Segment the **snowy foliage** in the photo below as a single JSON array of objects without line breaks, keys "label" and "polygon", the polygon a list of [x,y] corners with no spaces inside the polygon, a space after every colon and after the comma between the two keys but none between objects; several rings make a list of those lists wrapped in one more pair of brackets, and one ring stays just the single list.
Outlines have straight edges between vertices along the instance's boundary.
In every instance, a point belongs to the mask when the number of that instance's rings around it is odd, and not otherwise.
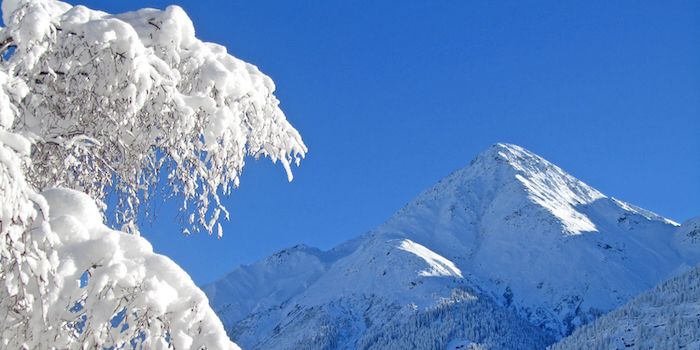
[{"label": "snowy foliage", "polygon": [[[153,252],[149,243],[139,236],[111,229],[103,224],[104,200],[110,192],[120,199],[114,220],[126,231],[136,232],[135,217],[141,204],[158,193],[181,198],[183,213],[195,210],[186,223],[190,229],[213,232],[223,210],[218,194],[227,194],[236,185],[246,156],[268,156],[283,163],[291,180],[290,163],[304,156],[306,149],[296,131],[286,121],[273,94],[275,84],[253,66],[228,55],[223,47],[196,40],[191,21],[181,9],[173,6],[163,11],[147,9],[115,16],[54,0],[7,0],[2,2],[3,19],[7,27],[0,29],[0,49],[5,59],[0,64],[0,349],[239,349],[227,338],[222,324],[209,306],[206,296],[172,260]],[[167,176],[166,188],[157,192],[161,171]]]},{"label": "snowy foliage", "polygon": [[154,253],[149,243],[141,237],[113,230],[102,224],[102,217],[93,199],[84,194],[70,189],[51,189],[42,193],[36,202],[42,203],[41,213],[21,237],[25,252],[16,244],[12,252],[32,254],[22,259],[3,258],[4,288],[0,289],[0,323],[2,347],[9,349],[74,349],[95,348],[146,349],[239,349],[226,338],[222,325],[211,309],[203,292],[197,288],[187,274],[168,258]]},{"label": "snowy foliage", "polygon": [[[291,181],[290,163],[299,161],[305,154],[306,148],[297,132],[286,120],[273,93],[274,83],[254,66],[229,55],[224,47],[195,39],[193,24],[181,8],[172,5],[164,11],[148,9],[116,15],[109,14],[50,0],[6,0],[2,4],[3,18],[7,26],[0,33],[4,48],[15,46],[14,54],[1,66],[10,76],[17,77],[26,85],[26,94],[11,95],[10,104],[19,112],[12,128],[34,141],[31,157],[36,166],[29,168],[28,181],[37,192],[57,186],[79,189],[102,203],[110,192],[120,198],[114,217],[117,223],[125,223],[125,230],[136,230],[134,221],[141,204],[150,199],[174,196],[180,200],[187,232],[203,229],[210,234],[221,227],[217,225],[220,214],[229,215],[219,199],[237,185],[247,154],[254,157],[267,156],[283,164]],[[162,173],[169,186],[158,190]]]}]

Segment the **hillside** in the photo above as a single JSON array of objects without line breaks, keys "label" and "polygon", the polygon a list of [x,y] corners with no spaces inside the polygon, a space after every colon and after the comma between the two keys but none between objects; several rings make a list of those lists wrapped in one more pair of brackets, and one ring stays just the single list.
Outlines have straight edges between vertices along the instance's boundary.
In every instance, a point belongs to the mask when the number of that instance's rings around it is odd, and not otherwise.
[{"label": "hillside", "polygon": [[[700,264],[681,275],[670,279],[661,283],[651,290],[643,293],[622,307],[613,311],[591,323],[578,329],[572,334],[548,349],[552,350],[601,349],[700,349]],[[695,218],[696,230],[700,222],[700,218]]]}]

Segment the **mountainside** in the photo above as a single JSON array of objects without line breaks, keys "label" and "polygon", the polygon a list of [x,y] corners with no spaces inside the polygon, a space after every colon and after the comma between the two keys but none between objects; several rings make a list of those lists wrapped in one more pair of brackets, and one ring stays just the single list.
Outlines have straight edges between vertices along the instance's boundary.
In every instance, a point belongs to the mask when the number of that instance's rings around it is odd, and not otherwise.
[{"label": "mountainside", "polygon": [[441,324],[440,332],[429,332],[419,339],[422,348],[443,348],[452,341],[462,341],[487,348],[515,348],[530,341],[530,348],[542,348],[591,320],[626,303],[636,295],[700,262],[700,240],[690,233],[680,234],[679,225],[635,206],[609,198],[536,155],[515,145],[497,144],[478,156],[470,165],[451,174],[421,194],[380,227],[326,252],[301,245],[280,251],[252,265],[239,267],[203,289],[234,340],[245,349],[333,348],[390,349],[414,333]]},{"label": "mountainside", "polygon": [[[550,350],[601,349],[689,349],[700,350],[700,264],[681,275],[662,282],[651,290],[643,293],[625,305],[578,329],[572,334],[550,348]],[[683,223],[685,227],[693,226],[694,230],[684,231],[694,236],[700,233],[700,216],[691,222]]]}]

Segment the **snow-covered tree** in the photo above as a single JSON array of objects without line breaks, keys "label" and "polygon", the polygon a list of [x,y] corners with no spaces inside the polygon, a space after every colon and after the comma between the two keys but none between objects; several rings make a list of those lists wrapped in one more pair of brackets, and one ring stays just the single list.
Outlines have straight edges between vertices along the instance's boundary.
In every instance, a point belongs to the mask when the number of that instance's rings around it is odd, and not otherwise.
[{"label": "snow-covered tree", "polygon": [[[3,19],[7,26],[0,33],[3,49],[14,47],[14,52],[2,69],[26,85],[26,94],[21,97],[13,95],[12,103],[18,113],[12,129],[28,137],[33,143],[31,158],[35,166],[29,168],[27,180],[34,189],[41,190],[58,186],[80,189],[101,203],[110,192],[120,198],[115,215],[116,223],[125,223],[128,229],[135,229],[134,220],[140,204],[158,194],[179,197],[183,213],[193,213],[185,218],[188,231],[203,228],[210,234],[215,230],[220,213],[227,214],[218,194],[226,195],[236,186],[247,155],[255,157],[270,156],[273,162],[281,161],[291,181],[290,163],[299,161],[307,151],[298,133],[286,120],[273,93],[274,83],[254,66],[229,55],[223,46],[203,42],[195,38],[193,24],[181,8],[172,6],[163,11],[148,9],[113,15],[55,1],[6,0],[2,2]],[[158,190],[161,173],[169,185]]]},{"label": "snow-covered tree", "polygon": [[[218,197],[236,187],[246,156],[269,156],[273,162],[281,161],[291,181],[291,163],[300,161],[307,150],[296,130],[286,120],[273,93],[275,84],[255,67],[227,54],[225,48],[195,39],[193,24],[181,8],[172,5],[164,11],[145,9],[116,16],[52,0],[6,0],[1,3],[5,28],[0,29],[0,158],[0,348],[24,349],[131,348],[156,349],[235,349],[201,291],[181,269],[169,259],[153,253],[150,244],[136,234],[135,220],[141,204],[158,196],[177,197],[186,220],[186,231],[216,231],[220,213],[228,214]],[[112,221],[127,232],[115,231],[102,224],[108,194],[119,198]]]}]

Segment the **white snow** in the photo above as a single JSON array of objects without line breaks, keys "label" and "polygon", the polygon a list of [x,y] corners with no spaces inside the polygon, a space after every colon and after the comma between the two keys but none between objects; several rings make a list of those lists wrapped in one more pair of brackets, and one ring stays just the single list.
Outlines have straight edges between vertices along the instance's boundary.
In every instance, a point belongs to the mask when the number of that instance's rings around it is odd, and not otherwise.
[{"label": "white snow", "polygon": [[0,130],[0,142],[5,145],[13,149],[14,151],[23,156],[29,156],[31,147],[31,142],[26,138],[20,135],[13,133],[8,132],[4,130]]},{"label": "white snow", "polygon": [[[141,237],[112,230],[102,224],[102,216],[94,201],[84,193],[67,189],[51,189],[41,193],[48,205],[48,222],[40,217],[33,223],[32,231],[50,230],[55,236],[51,246],[60,258],[54,281],[57,285],[47,293],[54,300],[43,305],[45,316],[50,325],[59,326],[71,322],[82,313],[66,314],[65,305],[80,303],[87,317],[83,327],[90,327],[93,331],[87,339],[78,333],[75,340],[81,340],[86,344],[98,344],[102,347],[120,346],[139,338],[140,333],[145,336],[144,344],[154,344],[167,339],[178,348],[238,349],[236,345],[228,341],[221,323],[208,305],[208,300],[202,291],[196,287],[188,275],[167,257],[153,253],[151,244]],[[35,342],[46,345],[51,344],[52,337],[57,337],[62,327],[55,327],[43,333]],[[127,328],[115,335],[112,329],[100,326],[109,322],[125,308],[126,316],[112,328]],[[76,283],[86,271],[89,276],[87,286],[81,286]],[[149,328],[135,327],[144,322],[152,324]]]},{"label": "white snow", "polygon": [[499,144],[504,149],[497,154],[509,162],[518,173],[515,177],[524,184],[530,196],[535,202],[548,210],[561,221],[567,233],[573,235],[578,235],[584,232],[597,232],[596,227],[586,215],[576,210],[575,206],[589,204],[606,196],[582,183],[564,172],[559,168],[524,149],[518,146]]},{"label": "white snow", "polygon": [[207,298],[183,270],[166,257],[154,253],[150,244],[143,238],[108,228],[103,223],[103,200],[109,191],[115,191],[124,204],[114,211],[133,233],[140,202],[154,193],[160,171],[173,170],[167,175],[173,194],[184,198],[183,209],[193,211],[193,221],[212,233],[223,210],[218,193],[226,194],[239,183],[238,177],[248,155],[280,160],[291,180],[290,162],[299,163],[307,148],[279,108],[272,81],[254,66],[228,55],[224,47],[196,40],[193,24],[182,9],[173,5],[162,11],[149,8],[116,16],[53,0],[4,0],[1,7],[6,28],[0,28],[0,39],[17,47],[9,58],[0,64],[0,255],[0,349],[144,348],[155,349],[240,349],[227,338],[222,323],[210,307]]},{"label": "white snow", "polygon": [[[529,180],[519,174],[515,177],[522,182],[528,189],[534,201],[551,212],[556,217],[561,220],[567,232],[572,235],[578,235],[584,232],[597,232],[595,225],[584,215],[576,211],[572,206],[575,204],[588,204],[585,202],[577,201],[577,198],[569,191],[567,187],[561,186],[561,183],[546,183],[546,179],[541,176],[534,176]],[[546,187],[554,185],[559,189],[563,188],[565,190],[557,191],[552,195],[551,187]]]},{"label": "white snow", "polygon": [[[218,226],[216,212],[226,212],[219,195],[226,195],[239,184],[239,177],[247,156],[268,157],[275,163],[279,160],[291,181],[291,164],[299,164],[307,150],[299,134],[288,122],[274,94],[275,84],[254,66],[229,55],[225,47],[196,39],[193,22],[179,6],[169,6],[164,10],[146,9],[114,15],[52,0],[18,1],[3,1],[3,14],[7,27],[0,30],[0,37],[12,39],[17,48],[3,67],[15,77],[24,77],[25,97],[10,94],[3,100],[24,121],[12,132],[36,135],[37,142],[31,157],[41,159],[43,166],[29,169],[35,174],[28,179],[35,188],[45,189],[57,186],[80,188],[96,200],[103,201],[111,190],[122,198],[116,219],[128,230],[136,230],[135,217],[146,197],[161,194],[155,187],[161,172],[166,173],[173,193],[181,202],[181,207],[196,215],[188,229],[195,232],[202,229],[211,235]],[[0,123],[9,128],[7,112],[4,108],[0,113]],[[8,146],[22,146],[4,137]],[[77,159],[93,159],[83,163]]]},{"label": "white snow", "polygon": [[445,348],[445,350],[480,350],[485,349],[478,344],[474,342],[467,339],[457,339],[449,342]]},{"label": "white snow", "polygon": [[663,282],[652,289],[641,294],[622,307],[577,330],[573,334],[552,346],[550,350],[577,349],[620,349],[624,348],[635,349],[700,349],[700,265],[697,265],[683,274]]},{"label": "white snow", "polygon": [[441,277],[439,276],[447,277],[451,276],[463,278],[461,271],[449,260],[433,252],[427,248],[410,240],[404,239],[398,247],[400,249],[414,254],[423,259],[431,268],[419,272],[419,276],[434,277]]}]

